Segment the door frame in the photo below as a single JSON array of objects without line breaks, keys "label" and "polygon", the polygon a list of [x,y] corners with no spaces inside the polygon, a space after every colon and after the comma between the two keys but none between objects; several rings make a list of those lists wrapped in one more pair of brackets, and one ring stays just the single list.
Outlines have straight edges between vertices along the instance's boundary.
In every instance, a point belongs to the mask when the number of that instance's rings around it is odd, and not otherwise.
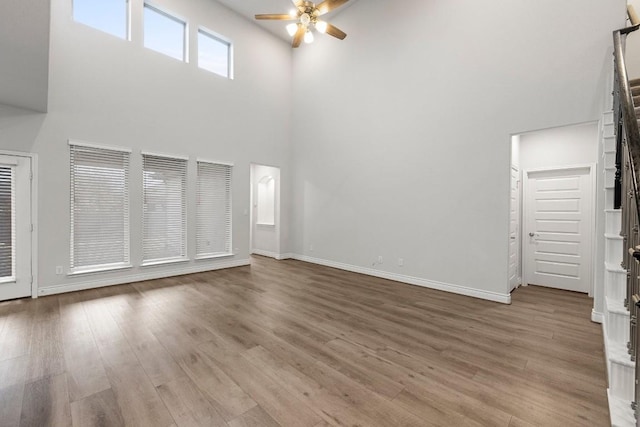
[{"label": "door frame", "polygon": [[[511,286],[510,277],[508,277],[508,292],[511,293],[523,285],[523,279],[522,260],[523,256],[522,239],[523,227],[522,223],[523,215],[523,205],[522,201],[523,197],[523,189],[522,172],[519,166],[513,163],[510,166],[510,180],[509,199],[511,203],[511,186],[512,172],[517,170],[517,206],[516,219],[517,223],[516,240],[516,286],[512,288]],[[509,206],[508,249],[508,256],[510,259],[511,237],[511,231],[510,227],[511,219],[511,204]],[[510,262],[508,262],[508,269],[510,266]]]},{"label": "door frame", "polygon": [[[596,254],[596,236],[595,232],[596,220],[597,195],[596,174],[596,163],[586,163],[560,166],[526,169],[522,171],[522,210],[521,214],[522,236],[524,236],[526,231],[527,223],[528,200],[529,174],[533,173],[548,172],[569,171],[587,168],[591,187],[590,221],[592,226],[588,228],[591,234],[589,265],[588,290],[588,295],[593,298],[594,290],[594,286]],[[525,260],[528,258],[528,245],[524,245],[524,239],[522,239],[522,255],[520,261],[521,265],[522,285],[527,285],[525,278],[527,277],[526,264]]]},{"label": "door frame", "polygon": [[[250,223],[250,232],[249,253],[273,258],[279,260],[283,259],[281,244],[281,218],[282,214],[281,193],[282,167],[274,165],[256,162],[250,162],[250,207],[249,211]],[[273,227],[275,235],[275,244],[276,248],[275,252],[271,252],[259,250],[254,247],[255,237],[255,230],[258,226],[257,221],[257,213],[255,205],[257,201],[257,188],[253,182],[257,183],[255,173],[255,167],[266,167],[278,170],[278,178],[276,182],[275,196],[275,214]]]},{"label": "door frame", "polygon": [[30,160],[31,168],[31,178],[30,182],[31,196],[31,204],[30,209],[32,229],[31,234],[31,275],[32,279],[31,288],[31,298],[38,298],[38,285],[39,281],[38,276],[38,193],[38,155],[34,153],[30,153],[6,150],[0,150],[0,155],[26,158]]}]

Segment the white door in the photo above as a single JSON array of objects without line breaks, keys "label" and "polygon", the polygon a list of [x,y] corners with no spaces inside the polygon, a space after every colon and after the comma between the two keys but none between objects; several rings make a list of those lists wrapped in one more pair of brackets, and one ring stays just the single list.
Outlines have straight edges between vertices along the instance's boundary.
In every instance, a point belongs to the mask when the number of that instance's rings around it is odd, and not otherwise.
[{"label": "white door", "polygon": [[588,293],[591,286],[591,258],[592,218],[592,183],[590,167],[581,168],[533,172],[527,172],[525,211],[526,221],[524,236],[525,260],[525,279],[526,283]]},{"label": "white door", "polygon": [[520,238],[519,234],[520,222],[519,220],[520,216],[520,190],[519,169],[515,166],[511,166],[511,173],[510,208],[509,254],[509,278],[510,290],[515,289],[520,283],[519,271],[520,261]]},{"label": "white door", "polygon": [[31,163],[31,159],[27,157],[21,157],[0,155],[0,300],[19,298],[31,295]]}]

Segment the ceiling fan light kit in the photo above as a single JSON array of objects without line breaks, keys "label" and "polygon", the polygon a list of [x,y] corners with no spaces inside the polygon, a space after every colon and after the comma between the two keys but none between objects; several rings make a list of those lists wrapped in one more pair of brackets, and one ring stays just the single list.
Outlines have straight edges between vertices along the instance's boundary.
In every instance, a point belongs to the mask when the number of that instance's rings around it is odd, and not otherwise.
[{"label": "ceiling fan light kit", "polygon": [[312,43],[315,39],[312,29],[323,34],[328,34],[343,41],[347,34],[341,30],[325,21],[320,20],[319,17],[333,10],[349,1],[350,0],[326,0],[316,5],[312,1],[294,0],[295,9],[290,10],[289,14],[259,14],[254,16],[258,20],[292,20],[297,21],[286,26],[287,33],[293,38],[292,45],[295,48],[299,47],[303,40],[307,43]]}]

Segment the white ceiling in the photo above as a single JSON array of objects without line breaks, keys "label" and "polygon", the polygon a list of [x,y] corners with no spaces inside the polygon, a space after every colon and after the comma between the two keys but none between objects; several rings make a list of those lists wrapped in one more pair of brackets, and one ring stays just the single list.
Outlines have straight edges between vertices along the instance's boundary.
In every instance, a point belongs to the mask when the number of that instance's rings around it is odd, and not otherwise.
[{"label": "white ceiling", "polygon": [[[288,13],[293,7],[293,2],[290,0],[216,0],[219,2],[256,23],[268,31],[286,41],[290,41],[291,37],[285,31],[286,22],[280,21],[264,21],[266,20],[257,21],[254,16],[257,14],[272,13]],[[326,15],[328,19],[341,13],[347,9],[358,0],[352,0],[337,9]],[[323,0],[316,0],[317,4]]]}]

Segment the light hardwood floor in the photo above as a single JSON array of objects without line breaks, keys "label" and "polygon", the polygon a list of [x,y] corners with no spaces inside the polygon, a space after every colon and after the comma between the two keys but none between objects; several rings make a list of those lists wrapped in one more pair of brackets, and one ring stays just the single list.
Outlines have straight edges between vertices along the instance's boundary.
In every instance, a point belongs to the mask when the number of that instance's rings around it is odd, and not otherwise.
[{"label": "light hardwood floor", "polygon": [[509,306],[382,280],[295,261],[275,261],[256,256],[252,266],[0,304],[0,426],[277,426],[313,427],[328,426],[608,426],[605,371],[600,325],[589,322],[592,301],[584,295],[536,287],[517,289]]}]

